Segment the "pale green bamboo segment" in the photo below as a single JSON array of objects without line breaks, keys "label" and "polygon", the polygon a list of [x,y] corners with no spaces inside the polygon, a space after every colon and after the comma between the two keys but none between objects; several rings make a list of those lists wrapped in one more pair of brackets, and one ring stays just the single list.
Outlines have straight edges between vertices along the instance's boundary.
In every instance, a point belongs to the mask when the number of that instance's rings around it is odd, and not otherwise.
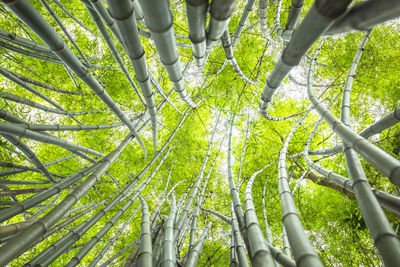
[{"label": "pale green bamboo segment", "polygon": [[174,224],[177,211],[176,206],[176,202],[174,193],[173,192],[172,197],[171,206],[169,215],[166,223],[164,226],[164,238],[162,244],[162,249],[159,262],[161,267],[172,267],[176,266],[176,261],[174,239]]},{"label": "pale green bamboo segment", "polygon": [[229,186],[230,194],[232,203],[234,210],[241,234],[247,250],[249,254],[251,253],[247,234],[244,214],[242,205],[240,200],[239,193],[238,188],[237,190],[236,184],[233,177],[232,162],[232,132],[234,121],[235,116],[232,116],[229,130],[228,134],[227,159],[227,172],[228,174],[227,178]]},{"label": "pale green bamboo segment", "polygon": [[115,124],[93,125],[70,125],[48,124],[16,124],[16,126],[27,129],[33,131],[88,131],[93,130],[110,129],[120,127],[125,125],[122,123],[115,123]]},{"label": "pale green bamboo segment", "polygon": [[47,47],[48,46],[33,41],[19,36],[10,32],[3,30],[5,29],[0,29],[0,39],[6,40],[25,47],[26,48],[33,50],[37,50],[45,52],[49,54],[53,54],[52,53],[51,49]]},{"label": "pale green bamboo segment", "polygon": [[267,110],[268,105],[271,100],[273,95],[284,79],[293,67],[297,66],[303,56],[324,31],[328,27],[329,27],[332,21],[344,13],[350,0],[331,1],[316,0],[297,29],[294,33],[290,41],[282,52],[281,57],[274,67],[266,81],[259,104],[261,114],[268,120],[269,116]]},{"label": "pale green bamboo segment", "polygon": [[190,97],[186,89],[182,71],[180,65],[179,56],[176,48],[172,14],[170,9],[168,0],[140,0],[140,4],[142,8],[144,15],[147,27],[151,33],[151,37],[154,41],[161,62],[166,70],[171,81],[173,83],[174,89],[179,95],[183,101],[193,108],[197,106]]},{"label": "pale green bamboo segment", "polygon": [[231,231],[230,238],[230,267],[235,267],[239,266],[239,264],[235,248],[234,234],[232,229]]},{"label": "pale green bamboo segment", "polygon": [[[232,215],[231,222],[231,227],[233,232],[234,238],[235,247],[236,255],[238,256],[239,266],[246,267],[250,266],[249,265],[248,260],[246,253],[246,249],[243,241],[241,235],[235,213],[234,208],[232,203],[231,208],[231,217]],[[248,253],[250,253],[249,250]]]},{"label": "pale green bamboo segment", "polygon": [[195,61],[196,66],[200,68],[204,66],[205,62],[206,42],[206,30],[205,32],[208,4],[209,6],[208,0],[186,0],[186,11],[188,23],[189,31],[189,38],[192,44],[193,54]]},{"label": "pale green bamboo segment", "polygon": [[[364,138],[367,139],[375,135],[380,133],[385,130],[395,125],[400,122],[400,108],[397,108],[397,109],[378,120],[360,132],[359,135]],[[339,153],[343,151],[343,146],[342,144],[329,148],[320,150],[310,151],[309,154],[312,155],[322,155],[335,154]],[[301,154],[297,154],[292,156],[290,157],[296,157],[301,156]]]},{"label": "pale green bamboo segment", "polygon": [[46,83],[43,83],[41,82],[25,76],[9,71],[11,73],[18,78],[24,82],[27,83],[40,87],[44,89],[52,91],[63,94],[74,95],[83,95],[82,93],[78,92],[69,91],[58,88]]},{"label": "pale green bamboo segment", "polygon": [[47,179],[49,182],[53,183],[53,184],[57,182],[52,175],[43,164],[41,161],[31,149],[23,142],[18,138],[13,135],[9,135],[2,133],[3,137],[5,138],[17,148],[24,154],[25,154],[28,159],[32,162]]},{"label": "pale green bamboo segment", "polygon": [[260,227],[253,202],[252,191],[253,184],[257,175],[264,171],[268,166],[254,173],[251,177],[247,185],[245,192],[245,218],[246,226],[250,249],[250,259],[253,267],[264,266],[274,266],[275,262],[269,249],[266,241]]},{"label": "pale green bamboo segment", "polygon": [[137,26],[134,15],[133,6],[130,0],[119,1],[113,0],[108,0],[110,16],[115,20],[123,41],[125,45],[125,49],[130,59],[143,95],[145,99],[146,104],[151,120],[153,140],[153,147],[156,152],[157,149],[157,121],[155,105],[149,72],[145,58],[145,53],[137,30]]},{"label": "pale green bamboo segment", "polygon": [[207,51],[209,52],[213,47],[219,40],[228,26],[230,19],[234,11],[236,0],[213,0],[210,5],[210,17],[209,22],[206,33],[206,38]]},{"label": "pale green bamboo segment", "polygon": [[290,141],[296,131],[312,109],[311,107],[296,124],[291,130],[286,139],[279,153],[279,165],[278,163],[279,172],[278,185],[281,203],[283,221],[297,266],[323,266],[322,262],[309,241],[302,226],[298,213],[289,185],[286,162],[286,156]]},{"label": "pale green bamboo segment", "polygon": [[4,246],[0,247],[0,265],[4,265],[10,262],[22,252],[30,248],[31,243],[36,239],[42,235],[62,217],[82,196],[86,194],[89,189],[93,186],[120,154],[133,137],[132,135],[128,135],[121,143],[118,147],[107,156],[107,160],[102,163],[80,186],[71,193],[59,204],[37,222],[32,225],[28,228],[21,232],[15,237],[9,241]]},{"label": "pale green bamboo segment", "polygon": [[87,153],[101,158],[105,156],[105,155],[101,153],[85,147],[66,141],[54,136],[46,134],[46,135],[41,133],[32,131],[9,123],[0,123],[0,134],[11,135],[22,138],[25,138],[33,140],[44,143],[51,144],[59,146],[68,150]]},{"label": "pale green bamboo segment", "polygon": [[195,243],[196,233],[197,222],[201,206],[203,203],[203,199],[208,182],[212,173],[212,171],[217,161],[217,159],[222,147],[222,145],[225,139],[225,135],[220,144],[218,151],[210,168],[207,175],[203,185],[194,210],[193,212],[193,216],[191,228],[190,232],[189,249],[189,250],[193,247]]},{"label": "pale green bamboo segment", "polygon": [[354,31],[367,30],[371,29],[377,25],[396,18],[400,16],[400,5],[399,1],[395,0],[371,0],[369,1],[364,1],[355,5],[342,17],[334,22],[324,34],[325,35],[332,35],[342,33],[346,33]]},{"label": "pale green bamboo segment", "polygon": [[[144,101],[138,90],[134,81],[126,67],[113,42],[110,35],[101,20],[100,15],[105,13],[107,17],[102,19],[107,23],[109,18],[112,22],[113,28],[109,28],[114,32],[115,31],[113,22],[108,12],[106,12],[102,9],[105,9],[100,1],[90,3],[88,0],[86,0],[82,2],[84,3],[91,17],[95,23],[112,55],[117,62],[120,68],[124,74],[142,104],[145,105]],[[123,45],[122,41],[119,42]],[[117,30],[118,34],[119,37],[119,32]],[[120,39],[117,37],[118,41]],[[95,8],[96,10],[92,9]]]},{"label": "pale green bamboo segment", "polygon": [[11,10],[28,26],[42,39],[63,62],[85,83],[89,86],[96,95],[118,116],[123,123],[127,125],[130,130],[134,135],[143,149],[146,158],[147,153],[144,144],[140,138],[133,125],[120,108],[112,99],[97,80],[90,74],[78,59],[66,45],[63,41],[51,27],[31,4],[26,0],[15,0],[11,2],[4,1]]},{"label": "pale green bamboo segment", "polygon": [[52,0],[65,14],[73,20],[85,30],[98,37],[100,37],[97,33],[93,32],[93,31],[83,24],[83,22],[78,19],[72,14],[57,0]]},{"label": "pale green bamboo segment", "polygon": [[193,267],[197,266],[198,261],[202,252],[205,242],[209,234],[209,232],[212,226],[212,222],[209,222],[207,226],[204,230],[199,240],[193,248],[193,249],[189,251],[189,254],[184,266],[187,267]]},{"label": "pale green bamboo segment", "polygon": [[[400,241],[397,235],[393,230],[391,226],[379,204],[372,191],[367,178],[365,174],[360,160],[356,152],[344,142],[344,152],[347,169],[350,179],[353,183],[354,192],[365,222],[368,228],[376,246],[386,266],[400,266]],[[350,102],[353,79],[363,51],[372,31],[367,31],[356,52],[345,82],[341,106],[341,121],[350,129]],[[311,74],[309,74],[308,82],[311,88]],[[312,72],[313,64],[310,64],[310,73]]]},{"label": "pale green bamboo segment", "polygon": [[9,100],[18,103],[29,106],[51,113],[65,115],[72,116],[83,115],[100,113],[108,111],[106,110],[97,110],[89,111],[75,112],[71,112],[65,111],[63,108],[62,110],[51,108],[27,99],[14,95],[4,92],[0,92],[0,98]]},{"label": "pale green bamboo segment", "polygon": [[224,49],[226,57],[236,74],[243,80],[248,83],[253,84],[257,83],[256,82],[251,80],[247,77],[245,75],[240,68],[233,54],[233,46],[231,42],[229,33],[228,29],[226,29],[221,37],[222,45]]},{"label": "pale green bamboo segment", "polygon": [[0,68],[0,74],[9,79],[23,88],[39,97],[50,104],[58,109],[63,110],[63,108],[59,105],[36,89],[28,85],[23,81],[19,78],[9,71],[1,67]]}]

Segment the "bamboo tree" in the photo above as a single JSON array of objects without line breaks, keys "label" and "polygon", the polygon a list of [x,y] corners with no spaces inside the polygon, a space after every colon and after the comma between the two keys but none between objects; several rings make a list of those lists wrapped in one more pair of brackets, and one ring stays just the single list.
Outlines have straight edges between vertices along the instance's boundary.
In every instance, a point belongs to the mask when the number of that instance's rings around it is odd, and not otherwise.
[{"label": "bamboo tree", "polygon": [[175,266],[176,264],[175,252],[174,243],[175,243],[174,238],[174,225],[176,213],[176,202],[174,194],[172,194],[172,198],[170,212],[169,216],[164,227],[164,238],[162,244],[162,250],[159,261],[161,267],[170,266]]},{"label": "bamboo tree", "polygon": [[234,11],[235,0],[224,1],[220,0],[212,0],[210,7],[210,18],[206,34],[206,43],[208,52],[212,48],[221,37],[228,26],[231,17]]},{"label": "bamboo tree", "polygon": [[370,0],[355,5],[342,17],[334,22],[324,34],[325,35],[331,35],[341,33],[346,33],[351,31],[364,30],[370,30],[376,25],[380,24],[400,16],[400,2],[393,0],[386,0],[380,1],[374,0]]},{"label": "bamboo tree", "polygon": [[274,260],[265,240],[260,227],[255,210],[252,194],[252,188],[254,181],[258,174],[264,171],[268,166],[254,173],[250,179],[247,185],[245,193],[245,217],[246,227],[250,248],[250,259],[253,266],[274,266]]},{"label": "bamboo tree", "polygon": [[153,147],[156,152],[157,148],[157,122],[155,106],[153,94],[151,87],[149,71],[145,59],[145,53],[138,34],[136,22],[134,18],[133,7],[131,1],[120,1],[116,2],[113,0],[108,0],[110,16],[115,20],[125,46],[125,49],[131,61],[133,67],[143,95],[150,115],[152,128],[153,140]]},{"label": "bamboo tree", "polygon": [[196,266],[203,248],[209,232],[212,226],[212,222],[209,222],[203,233],[199,239],[199,240],[193,248],[193,249],[189,251],[189,254],[187,259],[185,263],[185,266],[190,267],[192,267]]},{"label": "bamboo tree", "polygon": [[174,35],[173,20],[168,1],[164,0],[145,0],[147,1],[140,0],[140,4],[142,8],[146,22],[148,28],[154,41],[157,50],[160,57],[160,60],[167,72],[170,79],[174,86],[175,91],[177,92],[183,101],[193,108],[195,108],[198,104],[194,104],[186,89],[177,51],[175,43]]},{"label": "bamboo tree", "polygon": [[202,68],[205,63],[206,41],[206,30],[205,32],[207,14],[208,4],[208,0],[186,0],[186,9],[189,31],[189,37],[191,41],[193,50],[193,55],[195,59],[195,63],[197,67]]}]

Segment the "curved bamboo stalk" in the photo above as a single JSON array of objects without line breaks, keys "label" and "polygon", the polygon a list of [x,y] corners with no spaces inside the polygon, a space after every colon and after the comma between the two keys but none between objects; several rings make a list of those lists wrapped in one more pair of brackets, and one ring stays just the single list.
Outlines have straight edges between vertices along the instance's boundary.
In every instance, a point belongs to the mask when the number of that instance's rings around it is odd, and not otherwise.
[{"label": "curved bamboo stalk", "polygon": [[4,92],[0,92],[0,98],[6,99],[14,102],[33,107],[50,113],[60,114],[61,115],[74,116],[92,114],[104,112],[109,111],[107,110],[99,110],[89,111],[75,112],[71,112],[65,111],[63,108],[62,110],[50,108],[43,105],[27,99],[14,95]]},{"label": "curved bamboo stalk", "polygon": [[[373,239],[375,246],[378,250],[386,266],[395,266],[400,265],[400,241],[397,235],[393,230],[371,189],[368,180],[365,175],[361,162],[356,152],[344,142],[344,152],[347,169],[350,179],[352,182],[355,195],[365,222]],[[372,31],[367,31],[363,38],[355,55],[345,82],[343,93],[341,108],[341,121],[350,129],[350,101],[353,79],[359,62],[366,44]],[[309,68],[312,69],[312,63]]]},{"label": "curved bamboo stalk", "polygon": [[[364,138],[367,139],[395,125],[400,122],[400,107],[378,120],[360,132],[359,135]],[[312,151],[308,151],[310,155],[327,155],[331,154],[333,155],[339,153],[343,151],[343,145],[341,144],[330,148]],[[289,157],[294,158],[301,156],[303,154],[301,153],[293,155]]]},{"label": "curved bamboo stalk", "polygon": [[228,180],[230,193],[234,210],[239,227],[241,233],[247,250],[249,254],[251,254],[246,227],[243,209],[242,205],[240,201],[239,192],[234,181],[232,168],[231,155],[232,132],[234,121],[234,116],[232,116],[231,123],[228,136],[228,143],[227,160]]},{"label": "curved bamboo stalk", "polygon": [[7,135],[12,135],[17,137],[30,139],[33,140],[44,143],[51,144],[59,146],[68,150],[75,151],[79,152],[79,151],[96,156],[101,158],[105,155],[93,150],[61,139],[51,135],[45,135],[41,133],[32,131],[21,127],[19,127],[9,123],[0,123],[0,134]]},{"label": "curved bamboo stalk", "polygon": [[47,179],[50,182],[54,184],[57,183],[53,176],[47,169],[33,151],[23,142],[18,138],[12,135],[4,134],[3,132],[2,136],[5,138],[12,144],[22,152],[27,157],[29,161],[33,163],[38,169]]},{"label": "curved bamboo stalk", "polygon": [[367,30],[371,29],[377,25],[396,18],[400,16],[400,3],[395,0],[369,0],[355,5],[342,17],[333,23],[329,28],[323,35],[332,35],[342,33],[346,33],[354,31]]},{"label": "curved bamboo stalk", "polygon": [[177,92],[183,101],[187,103],[190,107],[194,108],[198,105],[193,102],[186,89],[175,43],[173,23],[173,20],[168,1],[166,0],[140,0],[140,4],[143,10],[147,26],[151,34],[152,39],[153,39],[161,61],[168,74],[169,77],[174,86],[175,91]]},{"label": "curved bamboo stalk", "polygon": [[[317,179],[321,180],[324,177],[339,187],[339,189],[333,188],[343,193],[349,192],[354,194],[352,182],[347,178],[332,171],[326,169],[320,165],[312,161],[309,157],[308,151],[312,140],[319,126],[322,121],[322,118],[315,126],[306,143],[303,154],[306,163],[310,167],[322,175],[323,177],[310,177],[306,176],[306,178],[311,180],[314,182],[318,181]],[[379,202],[380,205],[388,211],[397,216],[400,216],[400,198],[373,188],[371,188],[373,193]]]},{"label": "curved bamboo stalk", "polygon": [[[106,245],[96,257],[90,264],[89,267],[91,267],[96,266],[96,265],[101,259],[105,254],[114,242],[117,240],[124,230],[129,224],[131,220],[132,220],[139,210],[140,207],[139,206],[125,222],[123,226],[119,228],[118,232],[113,237]],[[153,187],[151,191],[148,193],[144,199],[146,199],[152,194],[154,190],[158,185],[161,180],[162,180],[163,176],[161,176],[159,180],[157,182]]]},{"label": "curved bamboo stalk", "polygon": [[35,195],[25,200],[20,202],[16,205],[7,209],[2,211],[0,215],[0,222],[3,222],[8,219],[29,209],[44,201],[54,195],[60,192],[72,184],[78,181],[87,175],[100,165],[100,162],[97,163],[89,167],[84,167],[68,177],[62,180],[58,183],[51,187],[47,190],[41,193]]},{"label": "curved bamboo stalk", "polygon": [[197,67],[202,68],[205,63],[206,41],[206,30],[205,32],[207,14],[208,4],[208,0],[186,0],[186,9],[189,31],[189,37],[191,41],[193,50],[193,55],[195,59],[195,63]]},{"label": "curved bamboo stalk", "polygon": [[157,120],[152,88],[151,87],[149,71],[145,59],[145,52],[140,40],[134,15],[132,3],[128,0],[122,1],[112,0],[108,0],[110,14],[116,22],[123,41],[125,45],[125,49],[131,61],[133,67],[143,95],[150,115],[152,128],[153,142],[153,147],[156,152],[157,150]]},{"label": "curved bamboo stalk", "polygon": [[100,35],[99,35],[87,27],[78,19],[69,12],[58,0],[52,0],[65,14],[73,20],[85,30],[98,37],[100,37]]},{"label": "curved bamboo stalk", "polygon": [[330,26],[331,22],[345,12],[350,0],[343,0],[332,2],[324,0],[317,0],[311,7],[300,25],[293,35],[290,41],[282,53],[280,60],[276,63],[265,84],[259,105],[260,111],[263,116],[269,119],[266,115],[268,115],[267,110],[268,104],[271,100],[273,95],[292,68],[298,65],[302,57],[323,32],[326,28]]},{"label": "curved bamboo stalk", "polygon": [[[234,48],[243,30],[245,24],[254,5],[255,1],[256,0],[248,0],[246,4],[245,8],[239,21],[239,23],[233,35],[232,44],[232,49]],[[220,69],[216,72],[217,75],[221,73],[223,71],[227,64],[227,60],[226,58],[223,64]],[[264,1],[265,3],[268,1]]]},{"label": "curved bamboo stalk", "polygon": [[61,89],[41,82],[28,77],[9,71],[10,72],[25,83],[29,83],[36,86],[40,87],[44,89],[63,94],[74,95],[83,95],[82,93],[78,92],[74,92]]},{"label": "curved bamboo stalk", "polygon": [[125,125],[122,123],[113,123],[115,124],[94,125],[68,125],[50,124],[46,125],[42,124],[16,124],[16,126],[34,131],[88,131],[93,130],[110,129],[123,126]]},{"label": "curved bamboo stalk", "polygon": [[53,18],[62,30],[63,31],[65,35],[75,48],[78,52],[81,57],[86,64],[88,68],[90,68],[94,76],[95,76],[98,81],[100,81],[100,78],[99,78],[89,62],[87,58],[75,41],[69,33],[68,31],[62,22],[57,15],[53,10],[46,0],[39,0],[48,12]]},{"label": "curved bamboo stalk", "polygon": [[162,243],[162,250],[159,261],[160,261],[160,266],[163,267],[172,266],[170,267],[176,266],[176,262],[174,240],[174,224],[177,211],[176,208],[176,202],[174,194],[172,194],[172,199],[170,213],[164,227],[164,239]]},{"label": "curved bamboo stalk", "polygon": [[12,73],[9,71],[1,67],[0,68],[0,74],[9,79],[15,83],[22,87],[28,91],[34,94],[45,101],[58,109],[63,110],[63,108],[59,105],[49,98],[47,97],[39,91],[32,87],[28,85]]},{"label": "curved bamboo stalk", "polygon": [[[137,88],[135,83],[132,78],[117,50],[106,28],[102,22],[98,14],[105,11],[101,8],[104,8],[100,1],[94,2],[93,4],[97,11],[93,10],[92,6],[89,1],[83,1],[90,15],[95,23],[112,55],[117,62],[120,68],[124,74],[142,104],[145,105],[145,103]],[[108,12],[106,13],[111,20],[111,18]],[[119,42],[123,45],[123,41]]]},{"label": "curved bamboo stalk", "polygon": [[267,166],[262,169],[254,173],[251,177],[247,185],[245,193],[245,219],[247,232],[250,248],[250,259],[253,266],[273,266],[275,262],[265,240],[260,227],[255,210],[252,194],[252,188],[254,181],[258,174],[264,171],[268,166]]},{"label": "curved bamboo stalk", "polygon": [[281,251],[270,244],[267,244],[270,250],[276,261],[277,262],[286,267],[293,267],[297,266],[295,262],[289,257],[282,253]]},{"label": "curved bamboo stalk", "polygon": [[26,0],[14,0],[12,3],[6,2],[9,8],[23,20],[25,24],[29,26],[52,50],[83,82],[87,84],[100,99],[120,118],[123,123],[127,125],[130,130],[137,139],[143,150],[146,158],[147,153],[143,142],[132,124],[119,107],[112,99],[97,80],[94,79],[68,47],[67,47],[63,41],[31,4]]},{"label": "curved bamboo stalk", "polygon": [[235,72],[240,78],[246,82],[251,84],[255,84],[256,82],[251,80],[245,76],[245,75],[241,70],[233,54],[233,46],[231,43],[230,38],[229,31],[226,29],[222,35],[221,37],[222,45],[224,49],[226,57]]},{"label": "curved bamboo stalk", "polygon": [[291,130],[284,143],[279,154],[279,176],[278,183],[284,226],[288,234],[288,238],[293,251],[297,266],[323,266],[322,262],[314,250],[303,229],[289,185],[286,162],[286,155],[290,141],[298,127],[299,127],[311,110],[311,107]]},{"label": "curved bamboo stalk", "polygon": [[[400,161],[395,158],[352,131],[332,114],[325,106],[325,105],[316,98],[310,85],[307,91],[310,100],[319,114],[328,124],[336,134],[338,134],[345,144],[352,148],[379,171],[385,176],[389,178],[390,182],[397,186],[400,186]],[[311,79],[310,74],[308,79]]]},{"label": "curved bamboo stalk", "polygon": [[213,223],[211,222],[209,222],[207,226],[204,230],[199,240],[193,248],[193,249],[189,251],[189,254],[185,264],[186,267],[193,267],[197,266],[197,263],[199,259],[204,246],[206,240]]}]

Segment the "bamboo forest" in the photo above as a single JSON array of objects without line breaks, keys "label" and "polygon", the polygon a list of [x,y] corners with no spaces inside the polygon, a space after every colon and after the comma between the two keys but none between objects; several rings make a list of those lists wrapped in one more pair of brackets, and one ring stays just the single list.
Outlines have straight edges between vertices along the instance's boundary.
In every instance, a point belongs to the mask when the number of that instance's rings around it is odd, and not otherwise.
[{"label": "bamboo forest", "polygon": [[0,0],[0,266],[291,266],[400,266],[400,0],[393,0]]}]

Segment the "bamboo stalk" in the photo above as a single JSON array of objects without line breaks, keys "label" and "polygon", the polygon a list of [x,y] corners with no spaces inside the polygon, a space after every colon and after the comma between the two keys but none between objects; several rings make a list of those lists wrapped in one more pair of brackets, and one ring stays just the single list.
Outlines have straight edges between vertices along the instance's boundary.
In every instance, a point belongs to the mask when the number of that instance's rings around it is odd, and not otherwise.
[{"label": "bamboo stalk", "polygon": [[273,266],[275,261],[268,247],[263,234],[257,218],[253,201],[252,192],[252,188],[254,181],[258,174],[264,171],[268,166],[254,173],[251,177],[247,185],[245,193],[245,218],[246,226],[250,249],[250,259],[253,266]]},{"label": "bamboo stalk", "polygon": [[110,14],[116,22],[123,41],[125,45],[125,49],[131,61],[133,67],[143,95],[145,99],[146,105],[150,115],[152,128],[153,142],[153,147],[156,152],[157,150],[157,120],[152,88],[151,87],[149,71],[145,59],[145,52],[140,40],[134,15],[132,3],[128,0],[122,1],[108,0]]},{"label": "bamboo stalk", "polygon": [[282,52],[281,57],[274,67],[266,81],[259,104],[260,112],[265,118],[269,119],[267,111],[268,104],[271,100],[273,95],[292,68],[298,65],[302,57],[323,32],[328,28],[333,20],[345,12],[350,0],[343,0],[332,2],[325,0],[316,0],[316,1],[309,10],[305,17],[298,28],[294,33],[290,41]]},{"label": "bamboo stalk", "polygon": [[151,34],[152,39],[153,39],[161,61],[168,74],[169,77],[174,86],[175,91],[177,92],[183,101],[193,108],[197,106],[192,100],[187,91],[185,85],[178,55],[175,43],[175,40],[173,24],[173,20],[168,1],[166,0],[140,0],[140,4],[143,10],[147,26]]},{"label": "bamboo stalk", "polygon": [[174,194],[172,194],[172,200],[171,204],[170,213],[167,220],[165,225],[164,226],[164,238],[162,244],[162,251],[160,257],[160,266],[163,267],[171,266],[171,267],[176,265],[176,261],[174,243],[174,223],[177,211],[176,208],[176,202]]},{"label": "bamboo stalk", "polygon": [[189,31],[189,37],[191,41],[193,50],[193,55],[195,59],[195,63],[197,67],[202,68],[205,63],[206,41],[206,33],[205,29],[207,16],[208,2],[207,0],[186,0],[186,9]]},{"label": "bamboo stalk", "polygon": [[200,257],[200,255],[202,251],[206,240],[208,236],[210,230],[212,226],[212,222],[209,222],[207,226],[203,232],[199,240],[193,248],[193,249],[189,251],[189,254],[185,264],[186,267],[193,267],[197,266],[198,261]]}]

